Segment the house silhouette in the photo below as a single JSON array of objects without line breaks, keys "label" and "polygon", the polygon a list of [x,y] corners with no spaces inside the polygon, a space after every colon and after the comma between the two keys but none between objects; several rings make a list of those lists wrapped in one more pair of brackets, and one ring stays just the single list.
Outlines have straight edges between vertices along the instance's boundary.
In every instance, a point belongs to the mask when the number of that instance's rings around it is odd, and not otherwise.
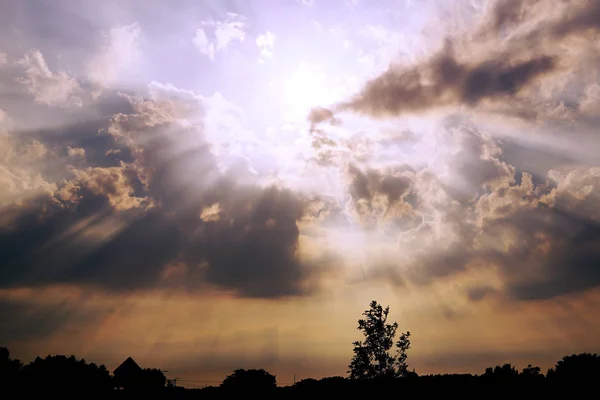
[{"label": "house silhouette", "polygon": [[134,361],[132,357],[129,357],[118,366],[113,372],[114,385],[118,389],[125,389],[130,388],[139,384],[140,380],[142,379],[143,369]]}]

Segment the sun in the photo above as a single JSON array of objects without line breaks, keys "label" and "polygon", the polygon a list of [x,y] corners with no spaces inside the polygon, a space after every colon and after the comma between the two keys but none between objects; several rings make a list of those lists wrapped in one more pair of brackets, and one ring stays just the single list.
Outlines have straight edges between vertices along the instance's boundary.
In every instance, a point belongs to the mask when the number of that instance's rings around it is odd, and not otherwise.
[{"label": "sun", "polygon": [[326,77],[323,71],[316,67],[312,67],[305,63],[301,63],[295,71],[288,78],[283,81],[284,100],[286,112],[291,116],[305,118],[309,111],[316,106],[324,106],[330,103],[332,95],[328,88]]}]

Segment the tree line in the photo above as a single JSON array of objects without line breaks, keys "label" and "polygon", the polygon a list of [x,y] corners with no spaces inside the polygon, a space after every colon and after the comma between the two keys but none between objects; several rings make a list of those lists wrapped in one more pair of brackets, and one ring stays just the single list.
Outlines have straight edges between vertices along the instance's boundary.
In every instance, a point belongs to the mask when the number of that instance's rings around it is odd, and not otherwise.
[{"label": "tree line", "polygon": [[117,382],[105,366],[87,362],[74,356],[50,355],[45,358],[38,357],[27,365],[16,359],[12,359],[7,348],[0,346],[0,394],[15,393],[24,398],[34,398],[44,396],[58,396],[64,399],[161,399],[244,398],[253,393],[261,398],[297,399],[318,395],[329,395],[337,397],[369,397],[393,391],[423,395],[457,392],[464,396],[481,394],[481,390],[492,390],[496,393],[520,390],[532,390],[534,395],[555,395],[557,387],[568,388],[573,392],[585,387],[595,387],[600,374],[600,355],[589,353],[566,355],[544,374],[539,366],[528,365],[520,371],[510,364],[489,367],[480,375],[463,374],[425,375],[420,376],[414,369],[410,370],[408,360],[408,352],[411,347],[411,333],[407,331],[398,335],[398,323],[388,323],[389,308],[372,301],[358,322],[358,329],[363,335],[363,339],[353,342],[353,355],[350,361],[346,377],[332,377],[320,379],[304,379],[288,387],[277,387],[276,377],[263,369],[235,370],[218,387],[190,390],[175,386],[160,369],[141,369],[134,386],[124,390],[116,390]]}]

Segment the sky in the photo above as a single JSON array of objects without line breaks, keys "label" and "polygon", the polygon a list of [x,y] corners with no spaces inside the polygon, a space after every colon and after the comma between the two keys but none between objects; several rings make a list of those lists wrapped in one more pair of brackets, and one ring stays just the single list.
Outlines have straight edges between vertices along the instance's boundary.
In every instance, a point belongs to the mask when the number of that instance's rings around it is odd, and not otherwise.
[{"label": "sky", "polygon": [[391,307],[390,318],[412,334],[408,365],[420,374],[457,372],[482,373],[486,367],[509,362],[521,369],[531,363],[547,369],[565,354],[600,351],[600,137],[600,0],[383,0],[200,1],[196,0],[22,0],[1,2],[0,29],[0,343],[25,362],[49,354],[72,354],[114,368],[130,355],[143,367],[161,368],[188,387],[217,384],[236,368],[266,368],[283,385],[302,378],[346,375],[358,320],[372,299]]}]

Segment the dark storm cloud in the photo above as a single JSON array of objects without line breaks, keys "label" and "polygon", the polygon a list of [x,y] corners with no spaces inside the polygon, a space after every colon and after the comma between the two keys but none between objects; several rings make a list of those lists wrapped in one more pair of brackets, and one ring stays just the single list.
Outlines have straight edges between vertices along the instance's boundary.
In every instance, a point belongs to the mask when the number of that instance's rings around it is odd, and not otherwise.
[{"label": "dark storm cloud", "polygon": [[350,110],[378,117],[398,115],[408,112],[418,112],[447,105],[462,104],[473,106],[486,99],[510,98],[537,78],[553,70],[556,64],[555,58],[548,56],[534,56],[527,60],[510,61],[505,55],[475,63],[468,63],[457,60],[450,50],[446,49],[424,64],[409,68],[404,68],[392,65],[381,75],[367,82],[359,94],[347,102],[338,105],[339,110]]},{"label": "dark storm cloud", "polygon": [[589,29],[595,30],[600,28],[600,1],[596,0],[580,1],[575,3],[579,5],[579,7],[576,12],[567,14],[563,19],[556,23],[550,30],[553,35],[558,36],[563,36],[571,34],[581,33]]},{"label": "dark storm cloud", "polygon": [[98,137],[99,123],[80,123],[36,136],[50,147],[65,150],[69,144],[84,149],[88,163],[94,162],[100,165],[62,165],[64,179],[55,192],[6,207],[0,213],[0,257],[3,261],[0,270],[0,286],[5,287],[24,287],[63,283],[92,286],[115,291],[128,291],[160,288],[183,289],[193,292],[212,286],[223,288],[242,296],[271,298],[305,293],[313,287],[306,283],[315,271],[299,259],[297,251],[299,232],[296,222],[303,217],[306,204],[295,192],[273,186],[264,188],[236,174],[222,172],[204,137],[202,124],[181,125],[179,119],[203,114],[201,101],[173,88],[154,86],[150,98],[128,97],[128,105],[111,117]]},{"label": "dark storm cloud", "polygon": [[[530,174],[524,174],[505,162],[502,143],[471,127],[450,125],[438,145],[448,149],[448,154],[439,154],[448,170],[441,177],[426,169],[411,175],[410,186],[404,187],[408,194],[403,197],[417,217],[417,224],[407,231],[396,229],[400,244],[406,258],[386,268],[399,273],[401,279],[419,285],[428,285],[437,280],[465,273],[473,269],[491,267],[498,273],[503,283],[501,289],[484,284],[466,290],[466,295],[472,302],[505,296],[515,300],[545,299],[583,291],[600,286],[600,214],[595,206],[600,198],[600,172],[598,168],[582,166],[577,168],[548,160],[546,175],[534,180]],[[373,194],[380,191],[379,183],[393,174],[366,172],[352,166],[349,193],[357,202],[357,208],[361,203],[372,205]],[[514,146],[508,149],[507,158],[515,158]],[[551,167],[562,167],[563,172],[547,172]]]},{"label": "dark storm cloud", "polygon": [[[544,140],[535,143],[516,137],[500,141],[465,127],[457,129],[446,126],[447,132],[436,137],[437,149],[454,149],[434,158],[433,165],[443,165],[441,175],[426,169],[414,175],[409,195],[411,208],[423,219],[419,225],[398,236],[407,258],[398,265],[402,278],[425,286],[437,279],[467,272],[472,268],[494,266],[504,285],[499,289],[484,285],[467,290],[466,295],[472,301],[481,301],[495,294],[517,300],[545,299],[583,291],[600,286],[600,246],[599,213],[591,205],[600,200],[600,180],[596,162],[588,157],[583,141],[566,149],[564,133],[566,128],[572,137],[588,137],[565,120],[564,124],[550,128]],[[564,103],[560,103],[571,118],[578,118],[578,111],[571,104],[589,84],[589,79],[570,81],[565,73],[592,76],[597,67],[587,56],[569,56],[558,48],[574,38],[585,40],[600,28],[600,1],[545,2],[512,0],[496,2],[473,38],[480,42],[467,44],[466,51],[488,44],[488,49],[480,48],[468,57],[448,42],[444,49],[425,61],[411,67],[390,66],[383,74],[366,83],[361,91],[347,102],[337,105],[335,111],[348,110],[376,117],[391,117],[407,113],[417,113],[444,106],[483,106],[484,111],[502,107],[500,112],[531,121],[539,117],[553,118],[559,100],[545,98],[535,85],[550,74],[562,72]],[[374,192],[367,175],[354,170],[349,192],[354,200],[369,205]],[[539,93],[540,99],[524,96],[524,88]],[[588,148],[594,148],[596,142],[590,138]],[[585,127],[596,122],[585,119]]]},{"label": "dark storm cloud", "polygon": [[[483,222],[479,226],[468,221],[473,212],[466,208],[464,214],[453,215],[451,210],[442,217],[450,238],[432,248],[425,246],[411,253],[413,260],[405,274],[414,284],[427,285],[436,279],[450,276],[466,271],[472,264],[494,266],[503,282],[502,290],[483,285],[468,289],[466,295],[472,301],[479,301],[493,294],[500,294],[516,300],[532,300],[547,299],[580,292],[600,286],[600,222],[596,216],[587,216],[585,211],[575,212],[559,204],[549,205],[540,200],[544,195],[520,190],[516,193],[509,193],[518,186],[512,186],[506,189],[498,189],[496,194],[507,199],[496,207],[503,216],[494,216],[492,211],[479,211],[483,216]],[[568,206],[584,210],[589,207],[582,201],[575,200]],[[557,196],[552,190],[546,195]],[[596,193],[593,197],[597,202],[598,198]]]},{"label": "dark storm cloud", "polygon": [[525,18],[527,9],[532,4],[536,3],[536,0],[501,0],[494,3],[491,15],[491,21],[490,28],[497,32],[504,28],[508,28],[520,22]]},{"label": "dark storm cloud", "polygon": [[[482,219],[479,232],[473,241],[480,244],[470,253],[471,259],[480,259],[497,266],[504,283],[504,294],[519,300],[544,299],[579,292],[600,286],[600,216],[594,206],[600,197],[600,175],[596,169],[582,169],[571,172],[554,184],[542,183],[535,186],[529,174],[521,179],[521,184],[500,188],[479,200],[478,213]],[[508,238],[510,246],[501,244]],[[585,194],[581,193],[583,185],[587,187]]]},{"label": "dark storm cloud", "polygon": [[505,292],[511,297],[523,300],[530,300],[550,298],[566,294],[576,293],[588,289],[600,286],[600,222],[557,207],[548,207],[541,204],[533,210],[518,210],[504,217],[488,222],[485,227],[486,234],[494,235],[502,231],[513,232],[519,242],[507,252],[490,252],[487,256],[501,266],[505,281]]},{"label": "dark storm cloud", "polygon": [[330,121],[334,120],[334,112],[329,109],[321,107],[317,107],[310,110],[307,118],[309,122],[313,124],[317,124],[326,121]]},{"label": "dark storm cloud", "polygon": [[477,286],[475,287],[469,288],[466,293],[467,293],[467,297],[472,301],[474,302],[479,301],[490,295],[496,293],[496,289],[493,288],[489,286]]},{"label": "dark storm cloud", "polygon": [[[349,182],[348,192],[352,200],[353,205],[363,222],[367,222],[368,227],[373,220],[374,215],[379,213],[374,209],[378,208],[377,202],[377,198],[381,197],[385,199],[385,214],[391,211],[394,205],[401,203],[408,193],[413,181],[410,176],[407,176],[394,171],[380,171],[368,168],[364,171],[354,164],[350,164],[347,171]],[[406,205],[407,210],[411,208],[407,203]],[[385,217],[383,215],[376,218]]]},{"label": "dark storm cloud", "polygon": [[[497,34],[505,29],[514,27],[534,17],[536,13],[545,12],[552,12],[554,8],[567,7],[567,11],[558,16],[552,16],[541,21],[524,37],[528,39],[561,39],[568,35],[581,34],[590,29],[594,30],[600,28],[600,0],[569,0],[560,2],[540,0],[499,0],[494,3],[487,23],[483,27],[484,32]],[[521,40],[517,36],[515,40]]]},{"label": "dark storm cloud", "polygon": [[394,203],[400,200],[403,195],[406,194],[411,184],[411,179],[404,176],[385,175],[375,170],[368,170],[364,172],[355,165],[351,164],[348,168],[348,172],[351,177],[351,181],[349,191],[350,195],[357,201],[362,200],[372,201],[375,194],[382,194],[388,199],[389,203]]},{"label": "dark storm cloud", "polygon": [[218,220],[209,221],[199,227],[190,239],[194,245],[187,247],[184,255],[186,262],[192,265],[205,261],[209,264],[204,276],[208,281],[225,288],[236,290],[247,296],[256,297],[275,297],[303,291],[300,285],[306,277],[306,272],[296,256],[297,243],[299,232],[296,222],[304,214],[304,205],[292,192],[275,188],[260,189],[253,187],[232,189],[231,196],[220,202]]},{"label": "dark storm cloud", "polygon": [[[471,42],[466,45],[467,53],[459,53],[453,50],[452,39],[448,39],[444,48],[431,58],[412,66],[401,66],[393,64],[382,74],[366,83],[360,92],[349,100],[336,105],[335,111],[348,110],[376,117],[396,116],[406,113],[416,113],[446,106],[464,105],[475,107],[485,100],[510,102],[518,97],[521,91],[547,75],[575,62],[557,50],[557,44],[572,36],[584,36],[588,32],[596,32],[600,27],[600,0],[562,2],[558,8],[563,12],[557,16],[552,14],[557,3],[540,0],[533,1],[509,0],[496,2],[489,14],[485,16],[477,34],[473,37],[475,45],[482,45],[478,50]],[[516,107],[509,107],[507,113],[529,119],[535,111],[521,110]],[[501,37],[504,31],[526,25],[523,31],[510,31],[506,38]],[[549,15],[544,20],[532,22],[540,15]]]}]

